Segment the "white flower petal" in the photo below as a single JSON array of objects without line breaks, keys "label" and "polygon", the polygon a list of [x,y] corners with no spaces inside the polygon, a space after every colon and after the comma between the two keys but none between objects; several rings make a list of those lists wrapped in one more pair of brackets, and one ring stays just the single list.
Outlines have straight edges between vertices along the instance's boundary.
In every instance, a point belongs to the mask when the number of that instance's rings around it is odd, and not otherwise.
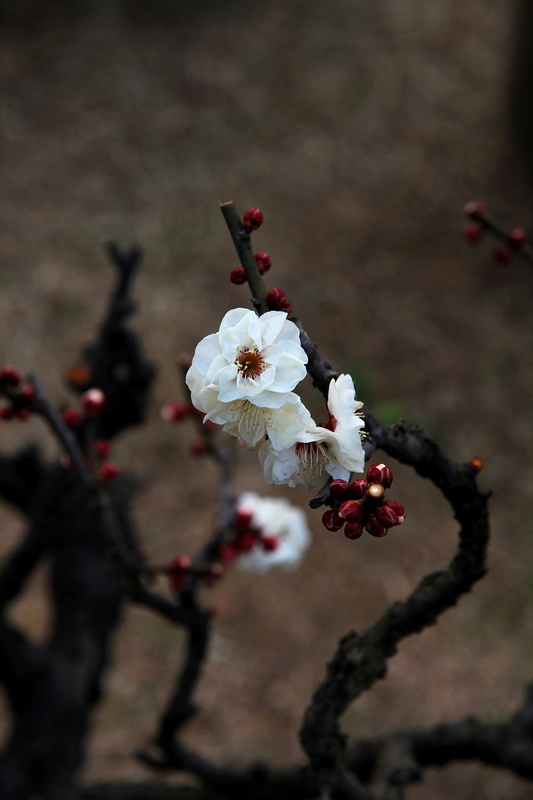
[{"label": "white flower petal", "polygon": [[286,320],[287,314],[284,312],[269,311],[262,315],[259,320],[261,335],[264,346],[270,346],[277,340]]},{"label": "white flower petal", "polygon": [[219,341],[218,334],[213,334],[206,336],[197,346],[193,358],[193,363],[201,374],[205,376],[213,361],[221,352]]}]

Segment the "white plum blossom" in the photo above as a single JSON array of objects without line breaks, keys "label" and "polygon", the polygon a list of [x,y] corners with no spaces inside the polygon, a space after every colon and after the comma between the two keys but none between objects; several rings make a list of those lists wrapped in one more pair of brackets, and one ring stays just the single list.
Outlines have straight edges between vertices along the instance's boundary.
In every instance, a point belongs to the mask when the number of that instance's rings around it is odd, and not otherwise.
[{"label": "white plum blossom", "polygon": [[196,348],[191,367],[186,377],[193,405],[206,414],[206,419],[222,425],[227,432],[240,437],[249,447],[257,447],[267,436],[279,448],[287,447],[297,432],[309,422],[310,416],[293,389],[306,375],[307,357],[300,344],[298,327],[288,320],[286,312],[270,311],[259,317],[252,311],[239,308],[229,311],[223,318],[219,332],[205,337]]},{"label": "white plum blossom", "polygon": [[238,557],[238,565],[241,569],[252,572],[264,573],[276,565],[289,570],[297,567],[310,543],[311,538],[304,513],[284,499],[261,497],[251,492],[240,495],[236,509],[253,514],[251,525],[260,531],[260,535],[274,537],[277,541],[276,549],[266,551],[259,545]]},{"label": "white plum blossom", "polygon": [[349,480],[351,472],[364,472],[364,454],[361,438],[361,430],[365,423],[357,412],[363,405],[355,399],[355,391],[352,377],[345,374],[330,382],[327,402],[330,419],[326,427],[316,425],[313,421],[300,431],[290,447],[276,449],[272,441],[266,441],[259,450],[259,456],[267,483],[274,485],[285,484],[292,486],[301,484],[312,490],[319,488],[325,481],[327,473],[334,479]]}]

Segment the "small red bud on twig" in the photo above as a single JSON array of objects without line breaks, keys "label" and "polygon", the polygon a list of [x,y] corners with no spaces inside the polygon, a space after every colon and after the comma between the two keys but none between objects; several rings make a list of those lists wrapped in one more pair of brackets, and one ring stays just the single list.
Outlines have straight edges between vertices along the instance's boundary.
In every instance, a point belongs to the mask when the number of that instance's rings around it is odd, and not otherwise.
[{"label": "small red bud on twig", "polygon": [[272,264],[270,256],[265,252],[259,252],[255,254],[255,258],[259,271],[261,275],[265,274],[271,267]]},{"label": "small red bud on twig", "polygon": [[384,502],[374,513],[374,517],[380,526],[388,529],[400,524],[399,520],[400,518],[394,509],[392,504]]},{"label": "small red bud on twig", "polygon": [[261,211],[257,208],[250,208],[244,213],[243,220],[243,226],[246,231],[253,231],[258,229],[262,225],[263,221],[263,215]]},{"label": "small red bud on twig", "polygon": [[329,486],[330,496],[336,500],[342,500],[346,498],[350,489],[350,485],[347,481],[338,479],[331,482]]},{"label": "small red bud on twig", "polygon": [[21,421],[25,421],[31,416],[31,412],[29,408],[21,407],[16,410],[15,413],[16,418],[20,420]]},{"label": "small red bud on twig", "polygon": [[343,527],[345,520],[341,517],[336,509],[332,509],[325,512],[322,517],[322,521],[325,527],[329,530],[334,532],[338,531]]},{"label": "small red bud on twig", "polygon": [[80,413],[77,409],[71,408],[67,408],[62,412],[61,416],[64,423],[68,428],[73,429],[79,428],[82,423],[82,417]]},{"label": "small red bud on twig", "polygon": [[266,535],[261,537],[261,544],[265,552],[272,552],[276,550],[279,545],[279,541],[277,537],[270,535]]},{"label": "small red bud on twig", "polygon": [[80,398],[81,404],[87,418],[94,419],[101,415],[105,406],[105,396],[101,390],[97,388],[92,388],[85,392]]},{"label": "small red bud on twig", "polygon": [[485,203],[477,201],[467,203],[464,210],[467,216],[473,216],[479,214],[485,214],[489,211]]},{"label": "small red bud on twig", "polygon": [[389,468],[384,464],[370,466],[367,473],[367,479],[368,483],[381,484],[385,489],[391,487],[393,480],[393,476]]},{"label": "small red bud on twig", "polygon": [[20,391],[19,400],[22,403],[26,406],[31,406],[35,400],[37,395],[35,387],[30,384],[27,384],[22,387]]},{"label": "small red bud on twig", "polygon": [[499,266],[504,266],[508,264],[512,259],[512,255],[509,249],[505,246],[501,246],[494,249],[492,254],[492,258],[495,264]]},{"label": "small red bud on twig", "polygon": [[464,240],[471,244],[475,244],[481,241],[484,235],[484,229],[480,225],[476,224],[472,224],[465,227],[462,232],[462,236]]},{"label": "small red bud on twig", "polygon": [[357,500],[348,500],[341,505],[338,512],[340,517],[350,523],[360,523],[364,519],[365,509],[362,503]]},{"label": "small red bud on twig", "polygon": [[181,421],[187,417],[191,411],[191,406],[185,403],[173,402],[169,402],[162,407],[160,414],[163,421],[168,422],[176,422]]},{"label": "small red bud on twig", "polygon": [[232,270],[230,274],[230,280],[233,284],[240,285],[246,283],[246,277],[244,269],[241,265]]},{"label": "small red bud on twig", "polygon": [[364,479],[358,479],[350,484],[349,489],[349,498],[357,500],[362,499],[366,492],[368,485],[367,481]]},{"label": "small red bud on twig", "polygon": [[208,448],[206,444],[200,440],[192,442],[189,448],[189,451],[191,455],[196,457],[200,457],[208,453]]},{"label": "small red bud on twig", "polygon": [[249,551],[255,547],[257,540],[255,536],[251,533],[244,533],[236,540],[235,545],[239,551],[244,552]]},{"label": "small red bud on twig", "polygon": [[234,545],[230,543],[226,543],[221,545],[218,552],[218,556],[222,563],[229,564],[233,563],[237,558],[238,552]]},{"label": "small red bud on twig", "polygon": [[284,291],[277,287],[273,287],[268,293],[267,298],[267,302],[271,310],[285,311],[287,314],[291,314],[291,306]]},{"label": "small red bud on twig", "polygon": [[374,516],[375,515],[370,515],[367,520],[364,526],[368,533],[378,538],[387,535],[388,530],[381,525],[379,523]]},{"label": "small red bud on twig", "polygon": [[4,365],[0,371],[0,386],[17,387],[21,381],[21,377],[19,372],[11,365],[7,364],[8,365]]},{"label": "small red bud on twig", "polygon": [[508,241],[511,247],[517,249],[521,249],[527,242],[527,237],[524,231],[520,228],[516,228],[508,234]]},{"label": "small red bud on twig", "polygon": [[346,523],[344,530],[344,534],[348,539],[354,540],[360,538],[364,530],[364,526],[362,522],[358,523]]},{"label": "small red bud on twig", "polygon": [[102,460],[108,457],[111,451],[111,445],[109,441],[104,439],[97,439],[92,443],[92,447],[96,455]]},{"label": "small red bud on twig", "polygon": [[234,516],[234,526],[238,532],[246,532],[250,527],[252,523],[253,519],[253,512],[252,512],[243,508],[241,509],[237,509]]},{"label": "small red bud on twig", "polygon": [[6,405],[0,408],[0,418],[7,421],[12,419],[15,414],[15,411],[12,405]]},{"label": "small red bud on twig", "polygon": [[114,462],[110,462],[110,463],[102,465],[98,471],[98,479],[103,483],[110,483],[114,481],[119,474],[120,470],[118,465]]}]

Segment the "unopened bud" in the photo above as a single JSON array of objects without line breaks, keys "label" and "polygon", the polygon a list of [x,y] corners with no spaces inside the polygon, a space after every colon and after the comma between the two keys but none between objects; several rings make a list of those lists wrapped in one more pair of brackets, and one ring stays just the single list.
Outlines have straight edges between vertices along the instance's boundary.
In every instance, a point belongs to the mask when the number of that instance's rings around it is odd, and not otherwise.
[{"label": "unopened bud", "polygon": [[399,524],[399,517],[391,503],[384,503],[374,512],[374,516],[379,525],[385,528],[391,528]]},{"label": "unopened bud", "polygon": [[234,562],[238,556],[238,552],[233,544],[227,543],[221,545],[218,552],[218,556],[222,563],[226,564],[230,564]]},{"label": "unopened bud", "polygon": [[516,249],[521,249],[525,245],[527,241],[527,237],[524,231],[520,228],[516,228],[510,232],[507,238],[510,246]]},{"label": "unopened bud", "polygon": [[340,516],[336,509],[330,509],[324,513],[322,517],[322,521],[325,527],[329,530],[333,532],[339,531],[343,527],[345,520]]},{"label": "unopened bud", "polygon": [[291,311],[291,306],[284,291],[278,287],[274,287],[269,292],[267,296],[267,302],[271,310],[285,311],[289,315]]},{"label": "unopened bud", "polygon": [[232,270],[230,274],[230,280],[233,284],[240,285],[246,283],[246,277],[244,269],[241,265]]},{"label": "unopened bud", "polygon": [[67,408],[62,412],[61,416],[64,423],[68,428],[73,429],[79,428],[82,422],[82,417],[80,413],[77,409],[71,408]]},{"label": "unopened bud", "polygon": [[15,413],[14,407],[10,405],[6,405],[0,408],[0,418],[7,421],[12,419]]},{"label": "unopened bud", "polygon": [[104,439],[99,439],[92,442],[92,447],[96,455],[102,460],[108,457],[111,451],[111,445],[109,441]]},{"label": "unopened bud", "polygon": [[362,503],[357,500],[348,500],[341,505],[338,512],[340,517],[351,523],[358,523],[363,520],[365,513],[365,509]]},{"label": "unopened bud", "polygon": [[206,443],[201,440],[196,440],[190,444],[189,451],[191,455],[196,457],[200,457],[208,453],[208,448]]},{"label": "unopened bud", "polygon": [[259,252],[255,254],[255,258],[259,271],[261,275],[265,274],[271,267],[272,264],[271,259],[268,253],[263,252]]},{"label": "unopened bud", "polygon": [[234,526],[236,530],[240,532],[244,532],[248,530],[252,524],[254,516],[253,512],[245,507],[237,508],[234,517]]},{"label": "unopened bud", "polygon": [[388,504],[393,510],[396,514],[398,518],[398,524],[402,524],[405,519],[405,511],[404,507],[400,502],[396,501],[392,501]]},{"label": "unopened bud", "polygon": [[251,533],[244,533],[239,536],[234,545],[242,552],[247,552],[254,548],[257,543],[257,538]]},{"label": "unopened bud", "polygon": [[474,244],[478,243],[482,239],[484,235],[484,231],[483,227],[477,224],[472,224],[467,226],[463,229],[462,234],[463,239],[469,243]]},{"label": "unopened bud", "polygon": [[20,374],[13,366],[8,364],[9,365],[4,365],[0,371],[0,385],[3,386],[16,387],[20,384],[21,378]]},{"label": "unopened bud", "polygon": [[378,500],[383,497],[385,489],[383,485],[376,483],[370,483],[366,491],[366,496],[374,500]]},{"label": "unopened bud", "polygon": [[364,527],[371,535],[378,538],[387,535],[388,530],[378,523],[374,515],[370,515],[367,520]]},{"label": "unopened bud", "polygon": [[33,404],[36,398],[37,394],[35,387],[31,384],[27,384],[21,388],[19,398],[20,402],[27,406],[29,406]]},{"label": "unopened bud", "polygon": [[16,409],[15,414],[16,418],[20,420],[21,421],[25,421],[31,416],[31,412],[29,408],[23,407]]},{"label": "unopened bud", "polygon": [[365,494],[368,487],[368,482],[364,479],[358,479],[350,484],[349,490],[349,494],[350,498],[355,500],[362,499]]},{"label": "unopened bud", "polygon": [[372,483],[381,484],[385,489],[391,487],[393,480],[393,476],[390,470],[384,463],[370,466],[367,473],[367,479],[368,483]]},{"label": "unopened bud", "polygon": [[191,408],[187,403],[169,402],[162,407],[160,414],[162,420],[166,422],[176,422],[181,421],[187,417],[191,410]]},{"label": "unopened bud", "polygon": [[360,538],[363,532],[364,526],[362,522],[358,523],[346,523],[344,530],[344,535],[348,538],[354,540]]},{"label": "unopened bud", "polygon": [[270,535],[266,535],[261,537],[261,544],[265,552],[272,552],[276,550],[279,545],[279,541],[277,537]]},{"label": "unopened bud", "polygon": [[102,465],[98,471],[98,479],[103,483],[111,483],[116,479],[119,474],[120,470],[118,464],[111,462],[106,464]]},{"label": "unopened bud", "polygon": [[105,406],[105,396],[101,390],[97,388],[92,388],[87,391],[81,396],[80,401],[88,419],[94,419],[101,415]]},{"label": "unopened bud", "polygon": [[256,230],[262,225],[263,221],[263,215],[261,211],[257,208],[250,208],[244,213],[243,218],[243,226],[246,231],[251,231]]},{"label": "unopened bud", "polygon": [[500,246],[495,249],[492,254],[492,258],[495,264],[499,266],[504,266],[508,264],[512,259],[512,255],[509,249],[504,246]]},{"label": "unopened bud", "polygon": [[329,486],[330,496],[336,500],[341,500],[345,499],[347,495],[350,488],[350,484],[344,480],[337,479],[331,482]]},{"label": "unopened bud", "polygon": [[188,577],[191,566],[191,559],[186,555],[181,555],[172,560],[168,576],[170,587],[176,592],[181,592]]},{"label": "unopened bud", "polygon": [[486,204],[482,202],[475,201],[467,203],[464,210],[467,216],[483,215],[487,213],[488,211]]}]

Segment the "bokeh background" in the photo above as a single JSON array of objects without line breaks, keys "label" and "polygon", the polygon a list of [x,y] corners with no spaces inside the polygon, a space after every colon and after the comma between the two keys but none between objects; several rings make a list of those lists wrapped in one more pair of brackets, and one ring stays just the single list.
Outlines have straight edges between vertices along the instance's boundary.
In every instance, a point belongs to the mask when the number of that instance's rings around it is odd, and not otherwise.
[{"label": "bokeh background", "polygon": [[[492,265],[488,241],[473,249],[460,240],[464,202],[483,198],[506,226],[530,227],[532,217],[526,170],[511,140],[510,87],[513,60],[530,45],[522,21],[514,34],[516,8],[507,0],[241,0],[0,2],[0,359],[37,374],[57,403],[69,398],[61,376],[98,323],[113,277],[102,246],[109,239],[142,245],[146,259],[136,289],[140,312],[134,323],[159,370],[148,426],[125,436],[116,447],[117,460],[150,482],[135,506],[143,546],[158,562],[195,549],[213,524],[217,474],[209,463],[192,459],[187,451],[195,433],[186,425],[166,428],[157,415],[163,402],[181,397],[174,357],[217,328],[226,309],[248,303],[246,291],[227,280],[236,261],[217,201],[260,206],[266,219],[253,244],[273,257],[269,283],[284,288],[310,334],[336,368],[353,374],[361,398],[388,422],[402,418],[425,425],[456,460],[485,459],[481,485],[492,490],[493,534],[489,576],[435,627],[403,643],[386,676],[349,709],[343,724],[355,736],[375,735],[406,725],[424,726],[470,714],[497,721],[520,703],[525,684],[533,679],[533,524],[530,511],[533,498],[533,271],[519,261],[504,269]],[[203,711],[188,729],[188,740],[221,762],[243,764],[259,757],[283,765],[302,758],[296,735],[302,713],[341,634],[370,625],[392,600],[403,598],[426,572],[444,568],[454,549],[456,525],[435,489],[393,463],[395,497],[409,509],[407,522],[384,539],[350,541],[323,529],[319,512],[307,512],[315,541],[300,570],[257,578],[234,571],[207,598],[218,617],[199,696]],[[132,753],[147,743],[181,660],[182,634],[143,610],[127,609],[117,640],[105,698],[95,717],[83,780],[146,777]],[[413,798],[533,799],[531,786],[502,772],[468,764],[428,772],[422,785],[409,789]],[[11,614],[35,639],[45,636],[49,617],[43,568]],[[267,488],[253,454],[242,454],[236,489],[286,497],[305,508],[305,491]],[[3,451],[38,438],[55,452],[38,422],[2,424],[0,438]],[[0,510],[1,552],[6,552],[19,538],[23,522],[4,506]]]}]

